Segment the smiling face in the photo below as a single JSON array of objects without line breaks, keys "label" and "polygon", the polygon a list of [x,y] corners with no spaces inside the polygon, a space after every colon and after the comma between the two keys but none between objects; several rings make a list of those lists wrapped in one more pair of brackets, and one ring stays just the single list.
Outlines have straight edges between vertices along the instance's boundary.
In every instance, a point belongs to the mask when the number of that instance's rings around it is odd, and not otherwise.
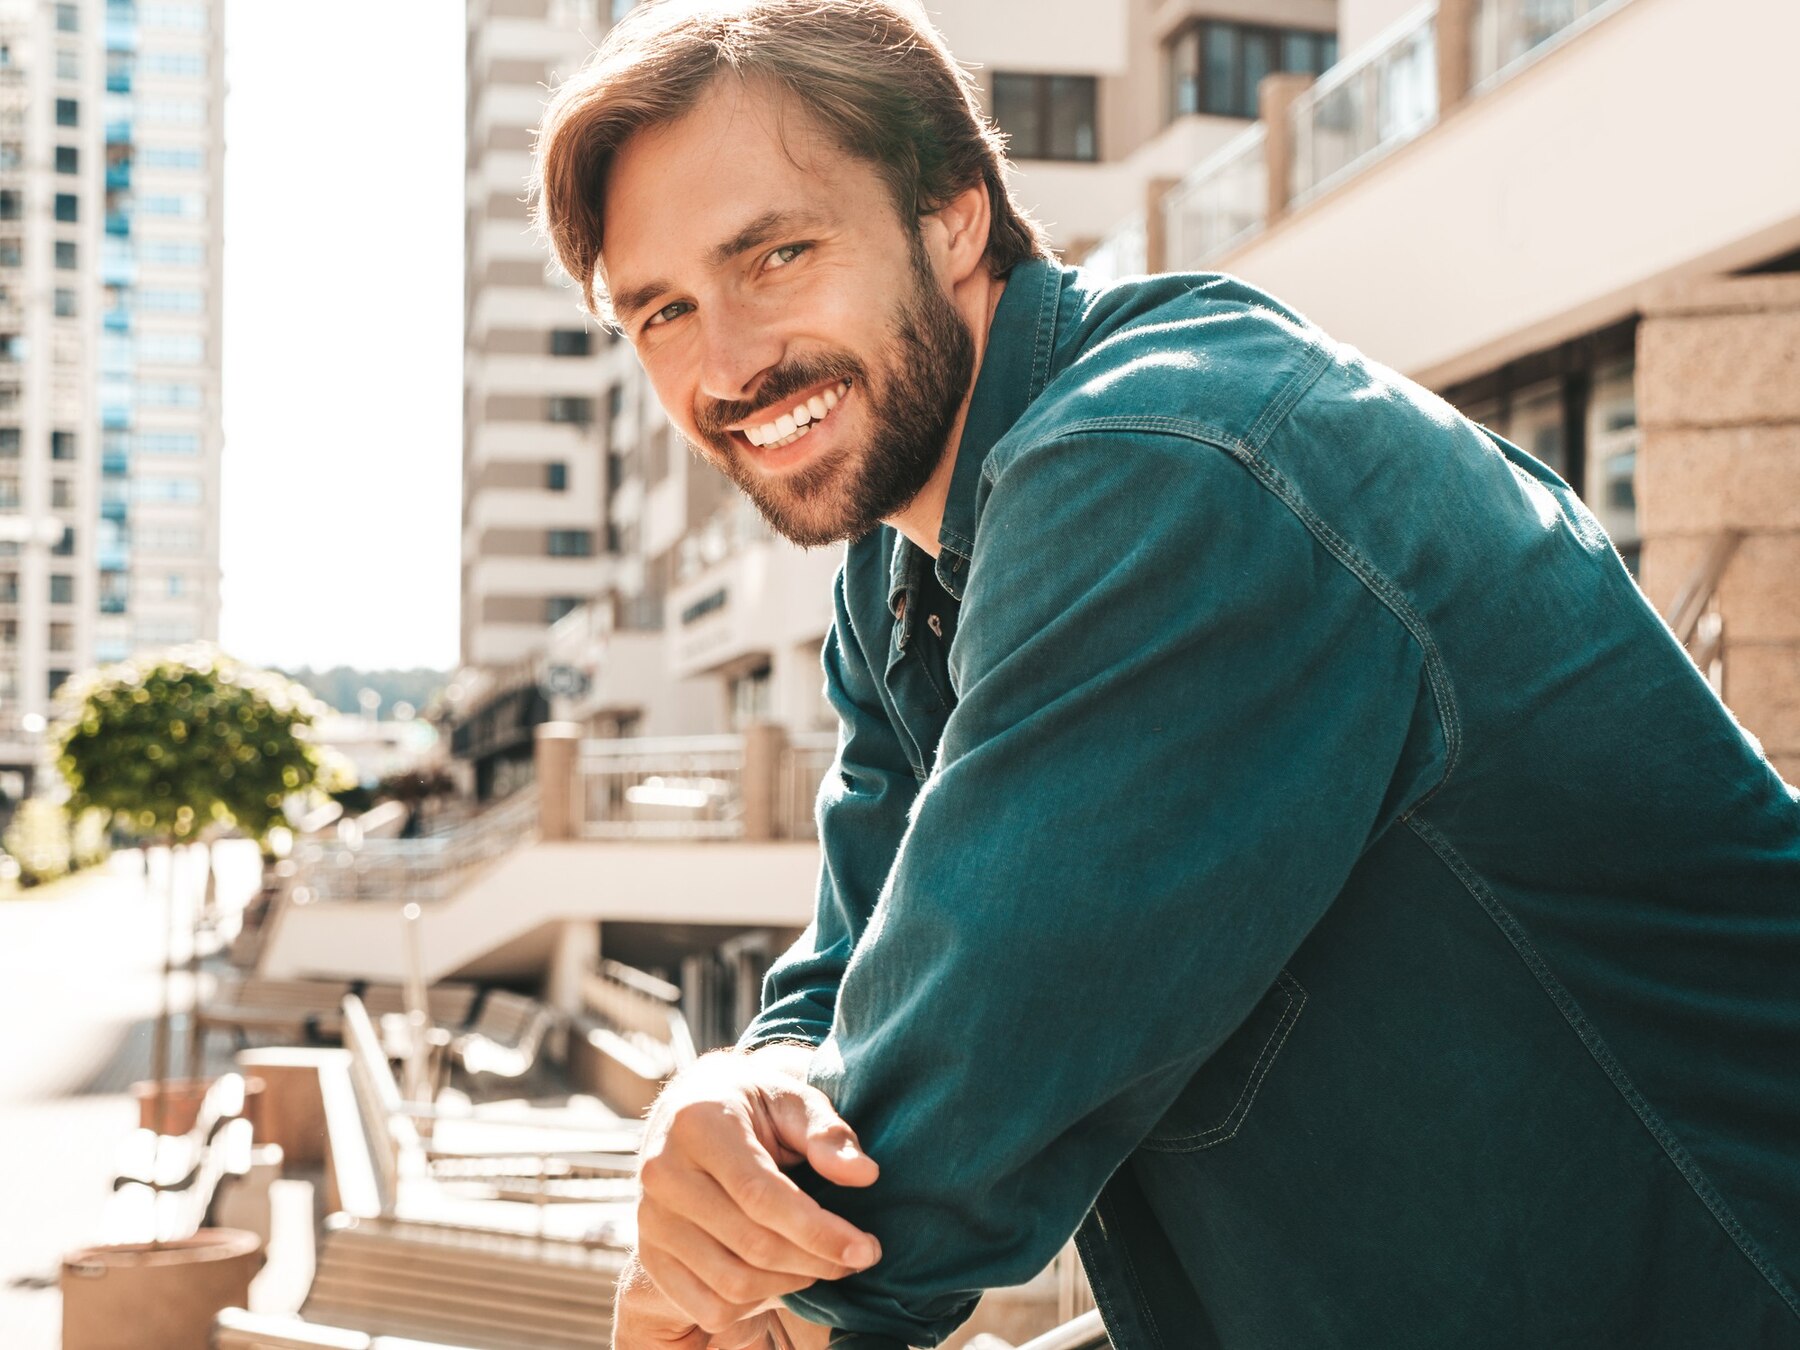
[{"label": "smiling face", "polygon": [[918,229],[898,215],[892,194],[873,167],[831,143],[803,110],[758,87],[721,77],[684,118],[631,137],[616,155],[606,184],[604,274],[614,307],[675,427],[752,499],[773,528],[798,544],[816,545],[857,537],[913,501],[942,459],[974,369],[974,340],[936,274]]}]

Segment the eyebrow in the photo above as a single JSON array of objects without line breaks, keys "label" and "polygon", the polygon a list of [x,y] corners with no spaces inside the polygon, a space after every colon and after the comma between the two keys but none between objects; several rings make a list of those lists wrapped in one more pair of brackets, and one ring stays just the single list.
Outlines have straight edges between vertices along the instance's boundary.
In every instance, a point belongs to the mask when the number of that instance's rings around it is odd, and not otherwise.
[{"label": "eyebrow", "polygon": [[[794,209],[772,209],[749,221],[733,235],[708,251],[707,260],[709,267],[718,268],[744,253],[757,248],[780,236],[817,227],[822,219],[816,212]],[[676,288],[673,282],[663,277],[612,294],[614,314],[622,321],[632,318],[660,295]]]}]

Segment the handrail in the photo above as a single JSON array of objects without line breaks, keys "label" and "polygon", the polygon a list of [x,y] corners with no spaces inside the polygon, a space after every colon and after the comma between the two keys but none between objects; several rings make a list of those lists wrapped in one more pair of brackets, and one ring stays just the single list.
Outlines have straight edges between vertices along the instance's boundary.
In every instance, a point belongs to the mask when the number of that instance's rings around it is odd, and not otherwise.
[{"label": "handrail", "polygon": [[[1167,244],[1167,271],[1196,270],[1209,259],[1265,227],[1267,210],[1267,184],[1266,125],[1259,121],[1204,159],[1161,198]],[[1197,217],[1197,228],[1189,229],[1190,216]]]},{"label": "handrail", "polygon": [[1732,530],[1716,535],[1707,552],[1688,578],[1671,609],[1669,624],[1679,642],[1686,648],[1691,644],[1702,616],[1713,597],[1727,567],[1743,540],[1743,532]]},{"label": "handrail", "polygon": [[1289,202],[1296,206],[1393,148],[1417,137],[1435,123],[1439,109],[1436,51],[1437,6],[1434,0],[1407,13],[1348,61],[1339,63],[1296,98],[1288,110],[1293,148],[1289,188]]}]

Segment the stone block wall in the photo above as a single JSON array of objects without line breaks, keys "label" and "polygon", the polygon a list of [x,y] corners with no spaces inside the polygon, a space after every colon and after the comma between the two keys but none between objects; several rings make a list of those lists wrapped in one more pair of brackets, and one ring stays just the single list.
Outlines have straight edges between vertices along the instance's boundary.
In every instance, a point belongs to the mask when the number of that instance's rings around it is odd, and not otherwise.
[{"label": "stone block wall", "polygon": [[1666,615],[1714,540],[1728,530],[1744,535],[1718,586],[1716,608],[1724,623],[1724,699],[1790,782],[1800,782],[1800,274],[1715,278],[1662,292],[1648,301],[1639,330],[1636,375],[1640,435],[1637,488],[1643,542],[1641,580],[1652,601]]}]

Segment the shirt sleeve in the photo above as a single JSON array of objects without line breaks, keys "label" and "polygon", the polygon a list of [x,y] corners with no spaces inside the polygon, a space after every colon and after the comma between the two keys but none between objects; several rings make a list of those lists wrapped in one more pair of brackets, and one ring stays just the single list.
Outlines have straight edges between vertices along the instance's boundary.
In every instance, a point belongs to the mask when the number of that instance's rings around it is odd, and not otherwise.
[{"label": "shirt sleeve", "polygon": [[967,1317],[982,1289],[1023,1283],[1045,1266],[1078,1225],[1108,1178],[1261,997],[1340,890],[1363,849],[1396,814],[1397,770],[1426,697],[1420,651],[1406,628],[1274,493],[1229,454],[1176,437],[1145,434],[1061,439],[986,465],[985,499],[951,662],[960,697],[873,915],[840,975],[833,1028],[811,1061],[810,1078],[828,1093],[882,1169],[874,1187],[854,1191],[799,1177],[828,1206],[879,1237],[884,1258],[871,1270],[789,1296],[799,1315],[843,1329],[834,1346],[935,1346]]},{"label": "shirt sleeve", "polygon": [[821,871],[813,920],[793,946],[769,970],[763,991],[762,1010],[738,1040],[740,1050],[780,1041],[820,1044],[831,1028],[842,974],[892,867],[919,784],[881,704],[872,670],[849,618],[844,568],[834,582],[835,614],[823,651],[826,696],[840,718],[838,755],[822,783],[816,806],[821,847]]}]

